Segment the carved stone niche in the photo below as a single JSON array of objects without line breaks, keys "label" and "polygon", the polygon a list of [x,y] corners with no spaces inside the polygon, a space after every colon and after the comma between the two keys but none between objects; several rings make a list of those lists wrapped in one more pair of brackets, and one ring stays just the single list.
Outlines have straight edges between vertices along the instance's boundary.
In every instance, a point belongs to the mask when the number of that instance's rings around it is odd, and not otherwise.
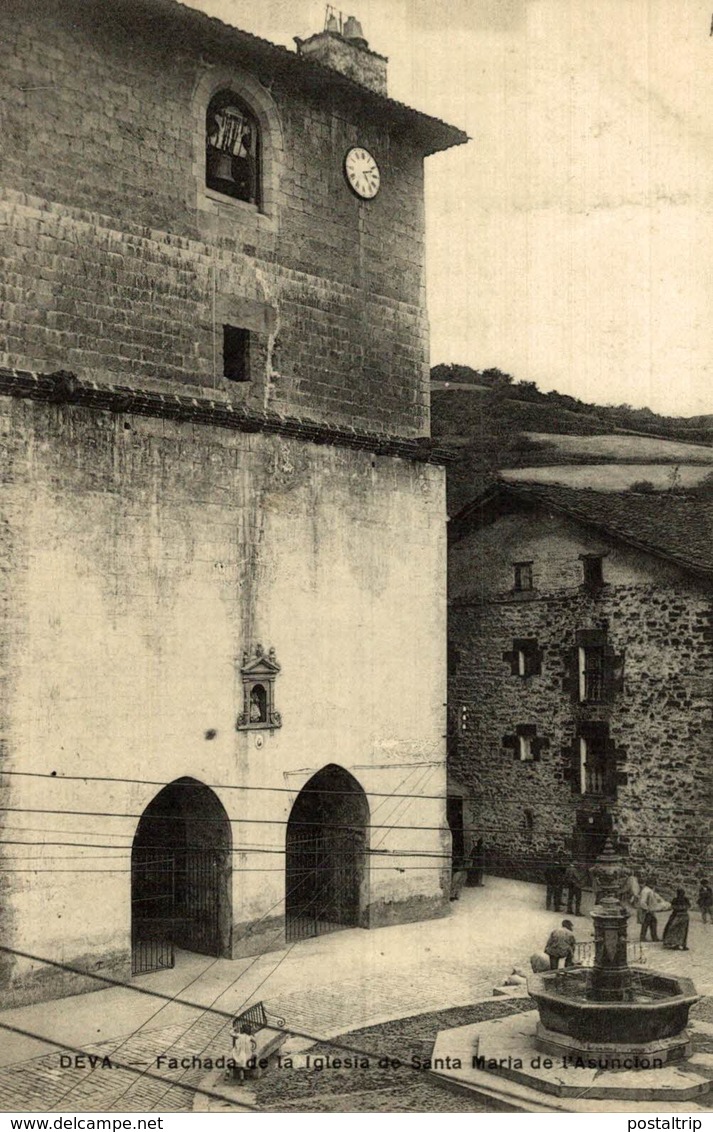
[{"label": "carved stone niche", "polygon": [[281,714],[275,710],[274,689],[276,678],[280,671],[280,666],[276,659],[275,648],[270,648],[266,655],[262,645],[257,644],[252,658],[248,652],[244,652],[241,672],[244,699],[243,710],[238,717],[236,726],[238,730],[274,729],[282,726]]}]

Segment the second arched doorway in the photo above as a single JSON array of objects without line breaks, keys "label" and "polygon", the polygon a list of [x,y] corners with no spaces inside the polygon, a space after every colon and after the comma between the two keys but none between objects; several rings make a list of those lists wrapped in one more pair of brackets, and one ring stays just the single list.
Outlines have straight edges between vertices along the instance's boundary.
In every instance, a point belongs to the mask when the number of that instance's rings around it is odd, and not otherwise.
[{"label": "second arched doorway", "polygon": [[213,790],[192,778],[181,778],[163,788],[146,807],[138,824],[132,847],[131,866],[132,973],[137,974],[173,965],[173,947],[218,957],[230,955],[232,917],[231,910],[231,861],[232,839],[230,823],[224,807]]},{"label": "second arched doorway", "polygon": [[366,862],[369,807],[365,792],[353,775],[331,763],[312,777],[298,794],[291,811],[286,833],[286,937],[292,941],[348,927],[365,926],[368,874]]}]

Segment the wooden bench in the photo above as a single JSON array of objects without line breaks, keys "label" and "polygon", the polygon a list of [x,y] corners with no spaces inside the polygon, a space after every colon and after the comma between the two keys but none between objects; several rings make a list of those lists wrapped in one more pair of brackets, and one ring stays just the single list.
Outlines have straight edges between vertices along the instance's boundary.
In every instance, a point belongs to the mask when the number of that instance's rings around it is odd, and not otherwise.
[{"label": "wooden bench", "polygon": [[257,1045],[252,1056],[256,1064],[247,1070],[247,1075],[256,1078],[261,1077],[268,1059],[282,1047],[289,1035],[284,1029],[285,1019],[275,1016],[270,1016],[264,1004],[261,1000],[234,1017],[232,1025],[235,1030],[244,1025],[249,1025],[252,1037]]}]

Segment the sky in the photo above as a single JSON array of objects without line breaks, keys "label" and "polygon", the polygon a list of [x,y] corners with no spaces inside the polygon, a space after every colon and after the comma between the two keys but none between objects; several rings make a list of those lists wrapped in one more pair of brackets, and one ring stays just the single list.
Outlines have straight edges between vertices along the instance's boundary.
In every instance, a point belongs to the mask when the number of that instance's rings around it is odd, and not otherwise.
[{"label": "sky", "polygon": [[[432,364],[451,361],[482,369],[496,366],[517,378],[598,403],[644,405],[666,414],[713,413],[713,226],[710,222],[713,188],[713,49],[711,0],[383,0],[354,0],[345,13],[359,17],[371,48],[389,57],[389,95],[465,129],[471,143],[426,160],[428,292]],[[325,4],[317,0],[190,0],[191,5],[287,47],[324,26]]]}]

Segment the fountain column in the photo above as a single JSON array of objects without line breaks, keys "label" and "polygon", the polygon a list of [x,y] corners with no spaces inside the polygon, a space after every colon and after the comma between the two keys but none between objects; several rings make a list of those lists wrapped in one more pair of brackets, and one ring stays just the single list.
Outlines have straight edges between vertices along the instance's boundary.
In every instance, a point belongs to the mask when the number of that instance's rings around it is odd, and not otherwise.
[{"label": "fountain column", "polygon": [[586,994],[587,999],[603,1002],[619,1002],[630,1001],[632,997],[632,973],[628,966],[627,951],[627,929],[628,913],[617,898],[607,894],[592,910],[591,915],[594,925],[595,947],[594,962]]},{"label": "fountain column", "polygon": [[590,913],[593,921],[595,944],[595,956],[587,991],[587,999],[604,1002],[621,1002],[630,1001],[632,997],[632,975],[628,966],[627,951],[627,925],[629,914],[622,904],[618,896],[624,873],[621,860],[608,840],[592,871],[595,880],[598,902]]}]

